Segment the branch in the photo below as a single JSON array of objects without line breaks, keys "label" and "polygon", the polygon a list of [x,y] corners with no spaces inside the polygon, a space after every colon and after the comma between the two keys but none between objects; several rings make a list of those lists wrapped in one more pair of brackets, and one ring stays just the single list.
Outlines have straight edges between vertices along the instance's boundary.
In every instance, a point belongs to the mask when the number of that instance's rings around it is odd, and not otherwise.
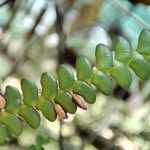
[{"label": "branch", "polygon": [[86,127],[82,128],[79,124],[78,126],[77,124],[76,129],[81,138],[88,140],[86,141],[90,143],[99,150],[121,150],[121,147],[117,146],[112,140],[105,139],[105,138],[99,135],[93,131],[89,128],[84,128]]},{"label": "branch", "polygon": [[1,7],[11,2],[13,0],[7,0],[3,2],[0,4],[0,8]]},{"label": "branch", "polygon": [[128,16],[130,16],[137,22],[145,28],[150,29],[150,25],[137,15],[134,13],[130,11],[128,11],[128,9],[121,4],[120,3],[119,1],[115,0],[110,0],[110,3],[117,9],[121,12]]}]

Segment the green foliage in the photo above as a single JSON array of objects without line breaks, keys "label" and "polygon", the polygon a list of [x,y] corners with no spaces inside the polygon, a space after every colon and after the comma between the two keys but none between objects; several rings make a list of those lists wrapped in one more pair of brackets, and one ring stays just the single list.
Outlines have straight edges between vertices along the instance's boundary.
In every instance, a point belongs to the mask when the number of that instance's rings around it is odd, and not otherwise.
[{"label": "green foliage", "polygon": [[44,150],[43,145],[49,143],[50,142],[50,138],[48,136],[44,136],[38,135],[36,139],[36,145],[31,145],[29,148],[29,150]]},{"label": "green foliage", "polygon": [[17,88],[11,86],[7,86],[5,92],[5,97],[7,102],[5,108],[6,111],[12,113],[13,114],[17,114],[19,110],[19,108],[21,101],[21,95],[18,90]]},{"label": "green foliage", "polygon": [[33,109],[33,108],[26,105],[21,105],[20,107],[19,116],[21,116],[25,121],[28,125],[35,129],[39,127],[40,123],[40,117],[38,112],[36,111],[38,110]]},{"label": "green foliage", "polygon": [[121,37],[120,36],[115,44],[115,57],[117,61],[119,61],[123,63],[129,63],[130,60],[132,56],[132,50],[129,42],[123,38]]},{"label": "green foliage", "polygon": [[98,70],[99,69],[93,68],[92,81],[93,84],[97,87],[100,92],[101,92],[105,95],[110,95],[112,92],[113,84],[112,86],[112,81],[111,77],[107,75],[107,74],[103,72]]},{"label": "green foliage", "polygon": [[41,75],[41,80],[40,80],[42,87],[42,94],[45,98],[49,100],[53,100],[55,98],[58,88],[57,82],[55,78],[51,75],[46,72]]},{"label": "green foliage", "polygon": [[[150,30],[143,30],[140,35],[137,50],[133,54],[130,45],[126,40],[120,37],[118,39],[115,46],[115,57],[109,48],[103,44],[98,44],[96,48],[95,54],[96,60],[96,65],[92,68],[91,64],[87,58],[83,56],[79,56],[76,61],[77,79],[75,79],[72,69],[68,65],[62,64],[58,67],[57,73],[58,79],[58,84],[55,78],[51,75],[47,73],[43,73],[40,81],[42,86],[42,90],[43,91],[39,92],[37,87],[34,82],[26,79],[21,79],[21,86],[23,93],[23,98],[21,98],[21,95],[17,89],[11,86],[7,86],[5,92],[4,97],[6,101],[6,105],[3,110],[0,111],[0,143],[3,144],[6,138],[6,133],[5,128],[9,129],[12,134],[19,135],[23,132],[23,122],[25,122],[34,129],[39,127],[40,123],[40,118],[39,111],[50,121],[55,121],[57,114],[63,117],[65,112],[73,114],[75,113],[78,105],[73,99],[73,93],[83,97],[86,102],[91,104],[96,101],[96,93],[95,89],[93,85],[101,92],[105,95],[109,95],[112,93],[113,85],[112,83],[113,79],[124,89],[128,89],[132,82],[132,76],[129,69],[130,67],[138,77],[144,80],[150,78],[150,63],[146,60],[149,60],[150,56],[150,47],[149,43],[150,39]],[[31,149],[38,149],[38,147],[32,146]],[[78,99],[77,99],[78,104],[82,102]],[[57,89],[59,84],[59,90]]]},{"label": "green foliage", "polygon": [[96,66],[99,70],[104,71],[106,71],[112,68],[113,64],[113,56],[111,51],[106,45],[102,44],[98,44],[96,47],[95,55],[96,59]]},{"label": "green foliage", "polygon": [[82,96],[85,100],[87,103],[91,103],[91,104],[95,102],[96,100],[96,94],[94,90],[90,85],[85,82],[81,81],[76,81],[75,84],[73,91],[75,93]]},{"label": "green foliage", "polygon": [[22,79],[21,82],[21,86],[23,93],[24,98],[23,99],[24,104],[29,105],[27,106],[35,107],[37,103],[38,97],[38,89],[34,82],[31,81],[26,79]]},{"label": "green foliage", "polygon": [[144,58],[144,57],[138,54],[137,54],[134,56],[133,57],[129,65],[132,70],[134,71],[137,76],[144,80],[148,79],[150,75],[150,63],[147,62]]},{"label": "green foliage", "polygon": [[138,42],[137,51],[139,54],[144,55],[150,55],[150,30],[145,29],[143,30],[142,31],[140,34]]},{"label": "green foliage", "polygon": [[1,123],[5,125],[7,129],[11,131],[11,133],[12,133],[18,136],[19,135],[22,133],[23,129],[23,124],[21,120],[16,116],[12,114],[5,111],[5,112],[2,113],[1,118]]},{"label": "green foliage", "polygon": [[49,101],[42,97],[39,98],[39,99],[37,108],[41,111],[44,117],[50,121],[55,121],[57,116],[57,114],[56,113],[53,105],[52,102]]},{"label": "green foliage", "polygon": [[4,144],[6,140],[7,136],[6,134],[6,130],[4,126],[0,126],[0,144]]},{"label": "green foliage", "polygon": [[112,76],[116,81],[122,88],[127,89],[129,88],[132,82],[132,76],[130,72],[126,66],[120,63],[121,64],[114,65],[112,68],[110,73]]},{"label": "green foliage", "polygon": [[92,72],[92,67],[90,62],[87,58],[83,56],[79,56],[76,61],[77,76],[78,79],[82,81],[89,82],[91,80]]},{"label": "green foliage", "polygon": [[60,64],[62,65],[59,65],[57,72],[59,84],[60,89],[65,90],[70,92],[71,91],[72,91],[75,79],[74,78],[73,72],[72,71],[68,65]]},{"label": "green foliage", "polygon": [[72,99],[72,95],[68,92],[67,91],[59,90],[57,93],[55,100],[57,104],[58,103],[61,107],[62,106],[63,109],[67,112],[71,114],[74,114],[76,111],[77,107],[73,101]]}]

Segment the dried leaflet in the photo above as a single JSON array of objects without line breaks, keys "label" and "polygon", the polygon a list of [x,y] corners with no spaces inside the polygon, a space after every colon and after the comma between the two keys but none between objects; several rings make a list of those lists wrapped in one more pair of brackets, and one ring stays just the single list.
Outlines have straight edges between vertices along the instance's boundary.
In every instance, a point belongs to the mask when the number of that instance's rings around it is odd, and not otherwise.
[{"label": "dried leaflet", "polygon": [[87,104],[82,96],[78,95],[73,93],[72,96],[73,99],[77,106],[83,109],[84,110],[88,109],[87,108]]},{"label": "dried leaflet", "polygon": [[3,96],[0,95],[0,109],[3,109],[5,107],[6,103],[6,101]]},{"label": "dried leaflet", "polygon": [[59,104],[55,103],[53,103],[56,113],[58,114],[59,118],[63,120],[68,118],[67,114]]}]

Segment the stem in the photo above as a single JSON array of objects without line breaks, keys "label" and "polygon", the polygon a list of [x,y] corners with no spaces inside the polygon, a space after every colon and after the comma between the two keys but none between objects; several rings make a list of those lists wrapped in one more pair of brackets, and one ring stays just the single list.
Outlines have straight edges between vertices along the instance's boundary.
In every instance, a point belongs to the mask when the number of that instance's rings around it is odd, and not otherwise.
[{"label": "stem", "polygon": [[[55,28],[56,26],[56,31],[59,37],[59,42],[57,47],[58,53],[58,64],[64,63],[65,55],[65,49],[66,43],[65,45],[66,40],[66,36],[63,30],[64,18],[64,13],[61,11],[57,1],[56,2],[55,7],[57,18],[56,16]],[[59,122],[60,123],[59,136],[59,146],[60,150],[64,150],[63,140],[62,129],[63,123],[61,119]]]},{"label": "stem", "polygon": [[60,118],[59,122],[60,126],[59,133],[59,144],[60,150],[64,150],[63,141],[62,129],[63,125],[63,122]]}]

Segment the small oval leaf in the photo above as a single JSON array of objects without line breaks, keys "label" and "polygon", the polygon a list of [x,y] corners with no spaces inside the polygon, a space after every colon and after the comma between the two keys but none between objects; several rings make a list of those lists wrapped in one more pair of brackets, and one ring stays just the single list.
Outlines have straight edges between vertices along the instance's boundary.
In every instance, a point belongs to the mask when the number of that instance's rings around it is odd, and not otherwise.
[{"label": "small oval leaf", "polygon": [[40,97],[37,106],[38,104],[38,108],[42,113],[45,117],[46,118],[50,121],[52,121],[52,122],[56,120],[57,115],[53,105],[52,102],[49,101],[42,97]]},{"label": "small oval leaf", "polygon": [[21,95],[17,88],[16,88],[12,86],[7,86],[5,90],[5,95],[4,93],[6,100],[6,105],[5,109],[8,113],[9,112],[13,114],[17,114],[18,113],[21,102]]},{"label": "small oval leaf", "polygon": [[59,104],[65,111],[71,114],[74,114],[76,111],[77,107],[73,101],[72,99],[72,95],[69,93],[65,91],[59,90],[58,90],[55,100],[55,102]]},{"label": "small oval leaf", "polygon": [[55,98],[58,87],[56,79],[51,75],[46,72],[44,72],[41,77],[41,80],[40,80],[42,87],[42,94],[45,98],[49,100],[53,100]]},{"label": "small oval leaf", "polygon": [[114,47],[115,51],[115,56],[116,60],[118,60],[120,62],[124,63],[128,63],[130,60],[132,56],[132,51],[130,43],[128,41],[121,37],[118,37],[118,38],[115,44],[115,49]]},{"label": "small oval leaf", "polygon": [[87,103],[91,103],[91,104],[95,102],[96,100],[96,94],[93,88],[85,82],[81,81],[76,81],[75,84],[73,91],[73,93],[77,94],[83,97]]},{"label": "small oval leaf", "polygon": [[90,62],[86,57],[82,56],[78,56],[76,62],[77,76],[78,79],[82,81],[89,82],[91,79],[92,71],[92,67]]},{"label": "small oval leaf", "polygon": [[23,92],[23,97],[24,95],[23,100],[24,104],[29,105],[27,106],[35,107],[37,103],[38,97],[38,89],[34,82],[31,81],[26,79],[22,79],[21,82],[21,88]]},{"label": "small oval leaf", "polygon": [[138,41],[137,52],[142,55],[150,55],[150,30],[146,29],[143,29],[140,34],[139,37]]},{"label": "small oval leaf", "polygon": [[105,95],[110,95],[112,93],[112,89],[113,87],[111,78],[106,74],[101,71],[97,70],[98,69],[93,69],[92,80],[92,82],[99,90],[101,92]]},{"label": "small oval leaf", "polygon": [[39,127],[40,123],[40,117],[38,112],[34,109],[33,108],[26,105],[21,105],[19,112],[19,114],[26,122],[29,126],[35,129]]},{"label": "small oval leaf", "polygon": [[150,63],[150,55],[143,55],[144,59],[145,58],[148,63]]},{"label": "small oval leaf", "polygon": [[130,67],[135,73],[138,77],[144,80],[147,80],[150,76],[150,63],[147,62],[143,57],[143,56],[136,54],[138,55],[135,55],[129,65]]},{"label": "small oval leaf", "polygon": [[116,65],[111,69],[110,73],[111,75],[121,87],[125,89],[125,90],[129,88],[132,82],[132,76],[130,72],[126,66],[122,64],[118,64]]},{"label": "small oval leaf", "polygon": [[113,58],[111,50],[105,45],[103,44],[98,44],[96,47],[95,55],[96,59],[96,66],[99,70],[106,71],[110,69],[113,65]]},{"label": "small oval leaf", "polygon": [[60,64],[62,65],[59,65],[57,72],[59,84],[60,89],[62,90],[71,91],[73,89],[74,83],[75,82],[74,75],[71,69],[68,65]]},{"label": "small oval leaf", "polygon": [[9,131],[14,134],[18,136],[22,133],[23,129],[23,124],[21,120],[16,116],[7,112],[3,112],[2,115],[2,121],[1,119],[2,124],[4,124]]}]

